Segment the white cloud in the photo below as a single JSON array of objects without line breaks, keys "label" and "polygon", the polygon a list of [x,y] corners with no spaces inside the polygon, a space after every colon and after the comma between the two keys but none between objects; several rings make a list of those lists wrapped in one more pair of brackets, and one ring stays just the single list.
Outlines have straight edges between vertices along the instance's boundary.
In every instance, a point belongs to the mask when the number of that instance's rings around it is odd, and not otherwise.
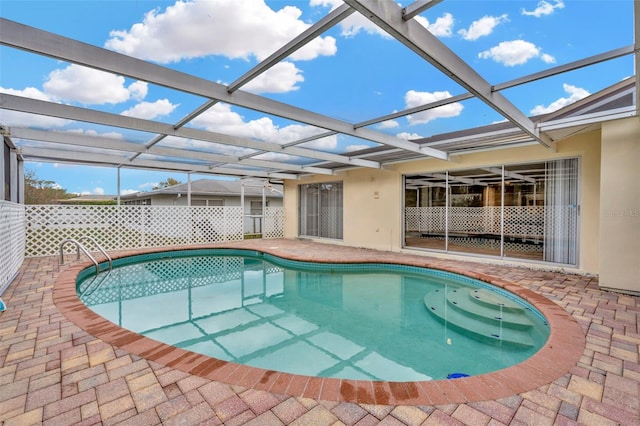
[{"label": "white cloud", "polygon": [[542,54],[540,58],[546,63],[547,63],[551,64],[556,62],[556,58],[551,55],[547,54]]},{"label": "white cloud", "polygon": [[139,100],[144,98],[147,93],[147,83],[137,81],[126,87],[124,77],[82,66],[71,64],[67,68],[55,70],[50,73],[47,80],[43,85],[44,90],[49,96],[61,100],[78,102],[84,104],[102,104],[109,103],[114,104],[134,99]]},{"label": "white cloud", "polygon": [[454,19],[452,14],[448,13],[444,13],[441,17],[438,17],[434,23],[430,23],[428,19],[424,17],[419,15],[415,17],[415,20],[429,30],[434,36],[441,37],[449,37],[453,34]]},{"label": "white cloud", "polygon": [[167,136],[162,142],[162,146],[169,146],[175,148],[188,149],[216,154],[229,155],[239,157],[251,154],[256,151],[253,149],[235,146],[198,140],[180,138],[171,136]]},{"label": "white cloud", "polygon": [[285,93],[300,89],[296,84],[304,80],[300,70],[292,62],[280,62],[241,88],[252,93]]},{"label": "white cloud", "polygon": [[[342,37],[353,37],[362,32],[370,34],[376,34],[387,38],[391,38],[388,34],[370,20],[358,13],[354,13],[340,23]],[[419,15],[414,18],[415,20],[427,29],[434,35],[438,37],[447,37],[451,36],[454,23],[453,15],[446,13],[437,18],[435,22],[431,23],[427,18]]]},{"label": "white cloud", "polygon": [[[11,126],[22,127],[51,128],[60,128],[73,122],[69,120],[46,116],[37,115],[3,109],[0,109],[0,123]],[[44,101],[56,102],[51,96],[33,87],[28,87],[22,90],[0,87],[0,93],[2,93]]]},{"label": "white cloud", "polygon": [[402,133],[398,133],[396,136],[401,139],[408,140],[422,139],[424,137],[420,135],[415,133],[401,132]]},{"label": "white cloud", "polygon": [[87,130],[77,128],[79,129],[72,129],[66,130],[66,132],[79,134],[93,136],[97,136],[107,138],[122,140],[124,139],[122,134],[117,132],[109,132],[99,133],[92,129]]},{"label": "white cloud", "polygon": [[49,129],[56,128],[62,128],[73,121],[53,117],[31,114],[15,111],[0,109],[0,124],[16,127],[28,127]]},{"label": "white cloud", "polygon": [[468,29],[462,29],[457,32],[465,39],[472,41],[484,36],[486,36],[492,33],[494,28],[501,23],[508,22],[508,14],[504,14],[500,16],[485,16],[473,22]]},{"label": "white cloud", "polygon": [[[445,118],[454,117],[460,115],[463,109],[463,104],[456,102],[407,116],[409,123],[413,125],[418,124],[424,124],[429,122],[438,118]],[[405,95],[405,100],[406,108],[411,108],[430,103],[451,97],[449,91],[429,92],[418,92],[410,89]]]},{"label": "white cloud", "polygon": [[317,7],[319,6],[326,7],[330,7],[332,11],[333,10],[343,4],[343,0],[310,0],[309,4],[313,7]]},{"label": "white cloud", "polygon": [[278,162],[285,162],[283,163],[291,162],[298,158],[294,156],[288,154],[272,152],[268,152],[266,153],[260,154],[252,158],[260,160]]},{"label": "white cloud", "polygon": [[129,189],[124,189],[120,191],[121,196],[122,195],[126,195],[133,194],[141,191],[137,190]]},{"label": "white cloud", "polygon": [[350,37],[355,37],[358,33],[363,32],[370,34],[376,34],[390,39],[390,36],[371,21],[363,16],[359,13],[353,13],[340,23],[341,32],[341,36],[349,38]]},{"label": "white cloud", "polygon": [[378,124],[378,128],[381,129],[388,129],[395,128],[399,127],[399,123],[395,120],[387,120]]},{"label": "white cloud", "polygon": [[172,113],[178,105],[177,104],[173,104],[167,99],[161,99],[154,102],[141,102],[137,104],[129,109],[122,112],[121,115],[138,118],[151,120],[161,116],[165,116]]},{"label": "white cloud", "polygon": [[562,0],[554,0],[556,4],[552,4],[547,1],[543,0],[538,3],[536,8],[532,11],[528,11],[522,8],[522,15],[538,17],[545,15],[549,15],[553,13],[555,9],[559,9],[564,8],[564,4]]},{"label": "white cloud", "polygon": [[[302,12],[295,6],[286,6],[279,10],[273,10],[262,0],[195,0],[188,2],[179,1],[162,11],[156,9],[147,13],[142,22],[135,24],[128,30],[112,31],[105,45],[109,49],[140,58],[166,63],[210,55],[223,55],[230,58],[241,58],[246,59],[254,57],[260,60],[273,53],[274,47],[283,45],[311,25],[299,19]],[[337,50],[334,37],[318,37],[292,55],[292,59],[310,59],[323,55],[334,55]]]},{"label": "white cloud", "polygon": [[86,190],[79,193],[78,195],[84,196],[93,195],[103,195],[105,194],[105,190],[104,189],[100,187],[97,187],[92,190]]},{"label": "white cloud", "polygon": [[541,49],[532,43],[519,39],[520,40],[506,41],[502,42],[488,50],[479,53],[478,57],[482,59],[492,59],[497,62],[509,66],[521,65],[533,58],[540,57],[544,62],[549,63],[555,62],[555,58],[550,55],[541,53]]},{"label": "white cloud", "polygon": [[566,83],[563,86],[564,91],[570,96],[566,97],[560,98],[545,107],[544,105],[538,105],[531,110],[531,115],[537,115],[549,113],[553,112],[586,97],[591,94],[586,90]]},{"label": "white cloud", "polygon": [[337,147],[338,137],[337,135],[331,135],[298,145],[298,146],[306,148],[315,149],[325,151],[329,151],[333,150]]},{"label": "white cloud", "polygon": [[[230,104],[218,103],[192,121],[193,125],[207,130],[231,135],[284,144],[312,136],[324,132],[324,130],[311,126],[296,124],[280,127],[274,124],[272,120],[267,117],[263,117],[253,120],[245,121],[244,117],[232,110]],[[335,148],[335,138],[323,138],[323,139],[311,142],[317,147],[320,145],[327,149]]]},{"label": "white cloud", "polygon": [[24,89],[20,90],[8,88],[0,87],[0,92],[12,95],[24,97],[38,100],[47,101],[53,101],[53,99],[47,94],[34,87],[28,87]]},{"label": "white cloud", "polygon": [[[145,183],[139,184],[138,187],[140,190],[144,190],[149,189],[150,191],[153,187],[157,187],[159,184],[159,182],[147,182]],[[138,192],[140,191],[135,191]]]},{"label": "white cloud", "polygon": [[354,145],[349,145],[345,148],[345,152],[352,152],[366,149],[371,148],[371,146],[362,144],[352,144]]}]

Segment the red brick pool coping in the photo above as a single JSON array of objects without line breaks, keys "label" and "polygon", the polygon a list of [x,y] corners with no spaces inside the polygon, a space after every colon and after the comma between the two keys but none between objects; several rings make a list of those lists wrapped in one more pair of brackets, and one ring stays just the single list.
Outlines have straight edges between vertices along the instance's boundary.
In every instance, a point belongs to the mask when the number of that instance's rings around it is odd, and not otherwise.
[{"label": "red brick pool coping", "polygon": [[256,245],[234,243],[203,246],[137,250],[119,253],[112,257],[117,258],[138,254],[178,250],[210,248],[237,248],[260,251],[288,259],[313,262],[356,263],[369,262],[398,264],[439,269],[472,277],[504,289],[531,303],[546,317],[550,327],[550,338],[539,351],[522,363],[491,373],[451,380],[439,380],[415,382],[380,382],[303,376],[246,366],[209,357],[165,344],[124,329],[98,315],[83,304],[77,296],[75,285],[78,273],[93,264],[88,262],[72,266],[61,272],[54,285],[53,298],[55,305],[65,317],[90,334],[128,352],[181,371],[219,382],[276,393],[319,400],[351,402],[361,404],[396,405],[432,405],[455,404],[497,399],[529,391],[550,383],[569,372],[578,362],[585,349],[586,340],[582,329],[573,317],[560,306],[539,294],[511,282],[465,269],[463,263],[460,268],[428,257],[370,250],[349,250],[343,254],[340,246],[331,246],[331,250],[321,252],[282,250],[275,241],[271,247],[261,239]]}]

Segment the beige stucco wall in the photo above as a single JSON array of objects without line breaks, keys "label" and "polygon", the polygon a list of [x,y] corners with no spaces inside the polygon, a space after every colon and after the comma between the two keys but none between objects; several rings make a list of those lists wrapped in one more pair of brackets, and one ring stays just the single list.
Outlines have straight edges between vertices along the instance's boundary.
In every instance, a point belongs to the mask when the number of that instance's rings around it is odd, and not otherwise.
[{"label": "beige stucco wall", "polygon": [[601,206],[600,228],[601,240],[599,248],[600,278],[600,286],[640,293],[640,118],[636,117],[602,124]]},{"label": "beige stucco wall", "polygon": [[[342,181],[344,185],[344,240],[339,243],[351,246],[394,251],[411,251],[402,247],[403,238],[402,219],[403,175],[417,172],[454,170],[483,166],[532,162],[557,158],[579,157],[581,161],[581,190],[580,195],[581,209],[580,222],[579,271],[596,274],[598,269],[600,190],[600,130],[567,139],[559,143],[555,153],[539,145],[533,145],[516,148],[486,151],[453,157],[451,161],[427,159],[390,165],[382,169],[354,169],[338,173],[334,176],[316,176],[302,180],[285,182],[285,238],[298,238],[298,185],[303,183],[335,181]],[[426,253],[423,251],[411,250],[416,253]]]}]

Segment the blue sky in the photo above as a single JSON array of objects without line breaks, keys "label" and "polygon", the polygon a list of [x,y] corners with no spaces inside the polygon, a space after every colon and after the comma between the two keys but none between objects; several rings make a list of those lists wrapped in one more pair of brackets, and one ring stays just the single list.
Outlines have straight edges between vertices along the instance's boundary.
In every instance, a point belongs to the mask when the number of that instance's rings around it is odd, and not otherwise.
[{"label": "blue sky", "polygon": [[[180,2],[155,0],[54,1],[0,0],[1,17],[140,58],[227,85],[342,2],[338,0],[197,0]],[[446,0],[415,18],[494,85],[545,69],[633,44],[633,0],[464,1]],[[242,89],[346,121],[356,123],[466,91],[380,31],[356,13]],[[205,99],[0,46],[0,91],[30,97],[170,123],[174,123],[203,103]],[[504,91],[503,95],[528,115],[550,112],[633,75],[633,58],[625,57]],[[189,126],[267,141],[288,142],[314,133],[317,129],[264,114],[219,103]],[[501,116],[477,100],[470,100],[376,125],[375,130],[410,139],[502,121]],[[71,193],[115,194],[117,190],[117,169],[45,163],[26,163],[40,178],[54,181]],[[150,135],[50,118],[36,118],[0,110],[0,121],[3,125],[41,128],[95,134],[145,143]],[[169,177],[187,182],[186,174],[121,169],[121,192],[126,193],[146,190]],[[313,147],[341,154],[366,147],[373,143],[340,136],[314,140]],[[220,153],[244,154],[239,148],[216,147]],[[277,154],[264,154],[263,159],[278,159]],[[404,6],[413,2],[399,1]]]}]

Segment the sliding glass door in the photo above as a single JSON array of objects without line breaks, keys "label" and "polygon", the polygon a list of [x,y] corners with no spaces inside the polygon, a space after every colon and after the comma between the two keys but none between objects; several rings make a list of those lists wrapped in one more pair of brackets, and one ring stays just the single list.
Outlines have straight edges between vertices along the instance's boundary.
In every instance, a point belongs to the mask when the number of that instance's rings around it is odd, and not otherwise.
[{"label": "sliding glass door", "polygon": [[578,215],[578,179],[579,161],[575,159],[570,159],[513,165],[502,165],[472,169],[420,174],[405,176],[405,246],[410,247],[541,261],[573,265],[577,265]]},{"label": "sliding glass door", "polygon": [[337,239],[343,239],[343,184],[340,182],[332,182],[330,183],[312,184],[300,185],[299,200],[300,200],[299,225],[299,234],[302,236],[308,236]]},{"label": "sliding glass door", "polygon": [[501,169],[488,168],[448,172],[449,192],[450,190],[448,216],[448,251],[483,254],[497,256],[501,256],[501,209],[502,203],[501,194],[502,186]]}]

